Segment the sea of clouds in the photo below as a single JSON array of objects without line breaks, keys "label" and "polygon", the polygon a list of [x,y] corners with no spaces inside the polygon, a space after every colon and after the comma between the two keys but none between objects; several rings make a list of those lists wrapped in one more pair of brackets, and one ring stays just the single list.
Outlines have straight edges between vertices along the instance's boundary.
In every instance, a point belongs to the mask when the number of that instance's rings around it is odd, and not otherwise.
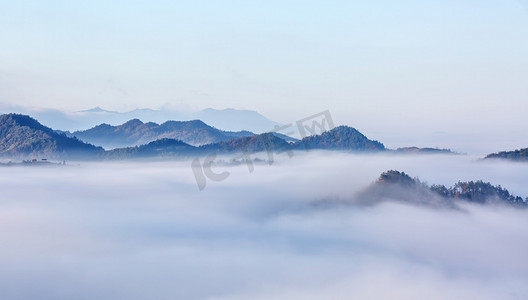
[{"label": "sea of clouds", "polygon": [[528,196],[528,165],[494,161],[482,161],[470,156],[432,156],[356,155],[333,152],[318,152],[277,157],[273,164],[255,164],[251,174],[245,164],[233,166],[214,165],[215,172],[229,171],[229,175],[223,182],[208,181],[204,191],[198,190],[190,161],[84,163],[62,167],[0,167],[0,299],[520,299],[528,299],[528,211],[496,206],[464,205],[463,210],[434,209],[387,201],[374,206],[334,205],[318,205],[323,199],[347,200],[376,180],[380,173],[390,169],[400,170],[429,183],[451,185],[460,180],[483,180],[502,185],[515,195]]}]

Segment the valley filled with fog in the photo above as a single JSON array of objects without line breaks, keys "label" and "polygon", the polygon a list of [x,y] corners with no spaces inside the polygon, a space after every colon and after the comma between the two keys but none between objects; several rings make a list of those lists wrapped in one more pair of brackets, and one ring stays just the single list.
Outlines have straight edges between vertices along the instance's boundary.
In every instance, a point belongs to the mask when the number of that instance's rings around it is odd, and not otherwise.
[{"label": "valley filled with fog", "polygon": [[229,172],[225,180],[209,181],[200,192],[190,161],[161,161],[93,162],[51,167],[0,167],[0,241],[0,299],[348,299],[352,297],[364,299],[526,299],[528,295],[528,211],[507,206],[463,203],[458,210],[416,206],[387,199],[374,205],[354,205],[354,198],[387,170],[399,170],[430,184],[452,185],[458,181],[480,180],[501,186],[524,198],[528,196],[528,164],[488,160],[464,155],[424,155],[350,154],[328,151],[277,155],[273,164],[254,162],[252,173],[246,164],[217,164],[212,167],[215,173]]}]

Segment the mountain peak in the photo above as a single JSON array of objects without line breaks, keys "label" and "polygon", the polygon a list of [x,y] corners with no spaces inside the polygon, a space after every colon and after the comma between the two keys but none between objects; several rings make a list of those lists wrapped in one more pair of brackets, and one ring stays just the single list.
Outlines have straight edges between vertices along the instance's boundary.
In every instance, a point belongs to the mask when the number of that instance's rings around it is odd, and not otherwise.
[{"label": "mountain peak", "polygon": [[132,119],[121,125],[121,126],[126,127],[135,127],[145,124],[142,121],[136,118],[134,119]]},{"label": "mountain peak", "polygon": [[54,157],[62,157],[93,158],[104,149],[79,141],[78,139],[69,137],[64,134],[60,134],[41,124],[36,120],[27,115],[15,114],[0,115],[0,151],[0,155],[12,157],[33,157],[37,156]]},{"label": "mountain peak", "polygon": [[390,170],[381,174],[377,181],[378,183],[387,184],[399,184],[405,186],[411,186],[417,184],[415,183],[417,182],[404,172],[400,172],[395,170]]},{"label": "mountain peak", "polygon": [[342,150],[365,151],[382,151],[386,150],[383,144],[377,141],[368,139],[366,136],[354,128],[347,126],[339,126],[324,132],[321,134],[306,137],[296,144],[300,145],[303,144],[308,149],[319,149]]},{"label": "mountain peak", "polygon": [[160,125],[164,126],[168,126],[176,124],[181,125],[181,124],[185,124],[202,127],[209,126],[204,122],[202,120],[196,119],[192,119],[194,120],[184,121],[180,121],[170,120],[165,122]]},{"label": "mountain peak", "polygon": [[30,116],[16,113],[7,113],[9,114],[4,114],[0,115],[0,120],[4,121],[10,119],[14,121],[32,121],[37,122],[36,120],[31,117]]},{"label": "mountain peak", "polygon": [[341,132],[359,132],[358,130],[352,127],[345,125],[340,125],[328,131],[331,132],[336,132],[334,131]]},{"label": "mountain peak", "polygon": [[27,115],[12,113],[8,114],[5,114],[0,116],[0,123],[12,126],[25,126],[34,129],[42,130],[48,132],[52,132],[53,130],[44,126],[41,124],[35,119]]}]

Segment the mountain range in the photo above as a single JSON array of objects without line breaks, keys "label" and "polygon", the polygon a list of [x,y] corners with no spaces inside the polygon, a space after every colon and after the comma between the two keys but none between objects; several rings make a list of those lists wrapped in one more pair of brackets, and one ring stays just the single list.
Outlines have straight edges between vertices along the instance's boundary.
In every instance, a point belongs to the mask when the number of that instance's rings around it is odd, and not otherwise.
[{"label": "mountain range", "polygon": [[169,121],[159,124],[152,122],[144,123],[138,119],[133,119],[121,125],[113,126],[105,123],[83,131],[76,131],[70,134],[86,142],[98,145],[108,149],[141,145],[146,144],[161,139],[176,139],[191,145],[195,146],[213,143],[230,140],[237,138],[255,135],[254,133],[247,131],[232,132],[228,131],[223,131],[208,125],[201,120],[183,121]]},{"label": "mountain range", "polygon": [[133,119],[139,119],[145,122],[154,122],[160,124],[168,120],[174,120],[187,121],[199,119],[211,126],[228,131],[237,131],[246,130],[257,133],[262,133],[270,131],[279,123],[271,120],[255,111],[247,110],[241,110],[229,108],[222,110],[210,108],[195,112],[182,111],[170,108],[152,109],[146,108],[138,109],[122,112],[107,110],[100,107],[96,107],[89,109],[72,112],[68,112],[52,109],[36,109],[14,106],[0,106],[0,112],[6,113],[13,112],[32,116],[39,120],[42,124],[52,128],[67,131],[73,131],[84,130],[105,123],[116,126]]},{"label": "mountain range", "polygon": [[[278,152],[308,150],[332,150],[362,152],[372,152],[393,151],[385,147],[381,142],[369,139],[355,128],[344,126],[339,126],[318,135],[309,136],[299,140],[277,133],[255,134],[249,131],[223,131],[209,125],[200,120],[184,121],[169,121],[159,124],[152,122],[145,123],[138,119],[133,119],[117,126],[102,124],[88,130],[72,132],[57,131],[43,125],[29,116],[17,114],[7,114],[0,117],[0,156],[7,158],[30,158],[107,159],[174,157],[205,155],[212,153],[251,153],[265,151],[269,153]],[[424,153],[451,153],[447,150],[425,149]],[[410,147],[413,152],[421,149]],[[105,151],[101,146],[110,149]]]}]

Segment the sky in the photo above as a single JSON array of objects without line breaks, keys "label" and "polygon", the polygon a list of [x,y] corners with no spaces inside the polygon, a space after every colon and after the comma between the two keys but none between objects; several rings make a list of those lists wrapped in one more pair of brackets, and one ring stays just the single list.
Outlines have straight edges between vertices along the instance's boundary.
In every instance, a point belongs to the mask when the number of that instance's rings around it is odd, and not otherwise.
[{"label": "sky", "polygon": [[466,135],[485,134],[492,139],[503,139],[513,147],[517,141],[528,138],[524,124],[528,103],[528,0],[396,1],[129,1],[13,1],[5,0],[0,2],[0,103],[4,104],[75,111],[96,106],[122,111],[144,107],[196,110],[212,107],[255,110],[276,121],[286,123],[329,108],[337,124],[353,125],[377,139],[402,139],[409,137],[435,140],[435,134]]}]

